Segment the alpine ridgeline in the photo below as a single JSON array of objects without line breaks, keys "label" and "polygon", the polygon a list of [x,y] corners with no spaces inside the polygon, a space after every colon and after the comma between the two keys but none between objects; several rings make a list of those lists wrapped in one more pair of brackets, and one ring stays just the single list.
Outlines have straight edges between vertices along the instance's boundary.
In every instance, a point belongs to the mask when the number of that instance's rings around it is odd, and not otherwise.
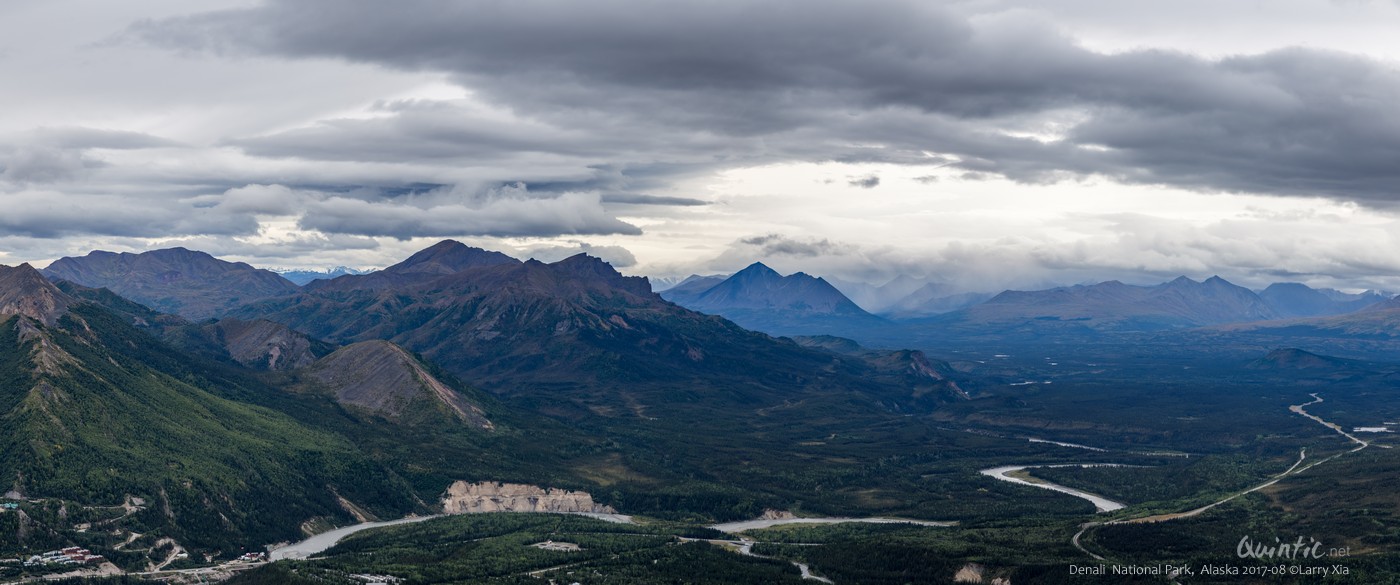
[{"label": "alpine ridgeline", "polygon": [[297,290],[296,285],[273,272],[255,268],[247,264],[223,261],[206,253],[179,248],[170,248],[137,254],[94,251],[83,257],[65,257],[55,261],[42,271],[49,278],[66,280],[86,287],[105,288],[162,312],[176,314],[194,320],[217,317],[242,304],[274,296],[289,294]]}]

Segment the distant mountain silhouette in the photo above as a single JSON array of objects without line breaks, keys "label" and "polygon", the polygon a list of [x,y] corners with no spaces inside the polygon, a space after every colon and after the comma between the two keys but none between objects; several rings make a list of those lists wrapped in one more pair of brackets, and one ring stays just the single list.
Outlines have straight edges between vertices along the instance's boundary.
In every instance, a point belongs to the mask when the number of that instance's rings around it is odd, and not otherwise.
[{"label": "distant mountain silhouette", "polygon": [[87,287],[108,289],[127,298],[163,312],[176,314],[196,320],[219,316],[242,304],[297,291],[296,285],[273,272],[255,268],[247,264],[223,261],[206,253],[179,248],[170,248],[137,254],[94,251],[83,257],[66,257],[53,262],[41,272],[49,278],[67,280]]},{"label": "distant mountain silhouette", "polygon": [[1222,325],[1213,329],[1223,333],[1261,335],[1276,337],[1330,339],[1359,339],[1383,341],[1400,339],[1400,299],[1393,299],[1373,304],[1354,312],[1338,315],[1291,319],[1275,321]]},{"label": "distant mountain silhouette", "polygon": [[1358,294],[1350,294],[1330,289],[1314,289],[1300,283],[1274,283],[1258,294],[1282,318],[1311,317],[1344,314],[1360,310],[1372,305],[1386,301],[1389,297],[1373,291],[1368,291]]},{"label": "distant mountain silhouette", "polygon": [[897,319],[914,318],[942,314],[966,308],[987,301],[993,297],[991,293],[970,292],[952,293],[942,283],[929,283],[893,303],[881,313],[886,316]]},{"label": "distant mountain silhouette", "polygon": [[727,279],[730,275],[691,275],[670,287],[657,291],[663,298],[683,305],[713,287]]},{"label": "distant mountain silhouette", "polygon": [[1006,291],[983,303],[935,318],[939,323],[991,332],[1061,333],[1103,331],[1148,331],[1275,319],[1280,316],[1255,293],[1216,276],[1199,283],[1183,276],[1169,282],[1154,286],[1134,286],[1115,281],[1036,291]]},{"label": "distant mountain silhouette", "polygon": [[930,284],[923,280],[902,274],[878,286],[862,282],[841,280],[836,278],[826,278],[832,285],[863,309],[871,313],[884,314],[896,303]]},{"label": "distant mountain silhouette", "polygon": [[862,309],[825,280],[799,272],[785,277],[760,262],[754,264],[710,287],[699,290],[709,280],[697,279],[662,293],[662,297],[693,310],[723,316],[745,327],[777,335],[808,335],[845,332],[853,328],[866,328],[882,325],[884,321]]}]

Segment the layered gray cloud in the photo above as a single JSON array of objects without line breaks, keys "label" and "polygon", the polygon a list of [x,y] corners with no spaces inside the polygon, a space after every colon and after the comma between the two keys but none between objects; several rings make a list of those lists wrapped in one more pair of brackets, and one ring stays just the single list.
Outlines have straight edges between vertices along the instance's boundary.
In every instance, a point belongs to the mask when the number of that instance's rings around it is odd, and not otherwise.
[{"label": "layered gray cloud", "polygon": [[408,70],[445,72],[482,98],[521,119],[507,126],[453,124],[459,114],[418,108],[383,119],[332,124],[239,142],[254,153],[335,158],[443,155],[532,151],[587,159],[580,143],[627,168],[669,159],[727,165],[784,160],[935,162],[940,155],[959,168],[1036,183],[1096,174],[1129,183],[1162,184],[1202,190],[1321,196],[1383,204],[1394,202],[1400,177],[1400,112],[1389,106],[1400,97],[1400,74],[1388,63],[1324,50],[1292,49],[1214,60],[1172,51],[1137,50],[1107,55],[1091,51],[1039,21],[1007,17],[972,19],[923,2],[578,2],[558,0],[382,3],[314,0],[269,2],[256,7],[138,23],[128,33],[145,42],[186,51],[339,59]]},{"label": "layered gray cloud", "polygon": [[258,233],[259,223],[249,214],[224,213],[215,209],[201,208],[188,202],[94,194],[68,194],[50,191],[25,191],[3,195],[4,209],[0,216],[0,236],[22,236],[34,238],[58,238],[72,236],[98,235],[131,238],[135,237],[160,238],[175,234],[250,235]]},{"label": "layered gray cloud", "polygon": [[681,1],[449,0],[268,0],[260,2],[134,0],[93,10],[37,3],[19,19],[0,6],[0,76],[25,82],[0,85],[10,115],[0,118],[0,256],[38,260],[97,247],[136,249],[177,244],[277,265],[387,265],[440,237],[550,259],[584,251],[651,275],[730,271],[762,258],[779,268],[879,282],[901,273],[992,286],[1031,286],[1110,278],[1142,282],[1178,274],[1305,279],[1324,285],[1400,282],[1400,267],[1383,252],[1393,248],[1400,152],[1400,47],[1391,33],[1400,20],[1396,3],[1281,0],[1263,5],[1201,1],[1112,5],[1074,0]]},{"label": "layered gray cloud", "polygon": [[86,171],[106,166],[99,160],[88,155],[93,149],[124,150],[153,148],[177,145],[174,141],[136,132],[72,126],[68,127],[41,127],[22,134],[9,141],[0,141],[0,181],[13,184],[53,183],[78,178]]},{"label": "layered gray cloud", "polygon": [[351,234],[408,239],[418,237],[445,237],[461,234],[496,236],[631,234],[641,234],[638,228],[614,218],[603,209],[597,194],[573,193],[547,198],[509,196],[482,202],[448,202],[434,197],[420,205],[391,201],[369,201],[346,197],[331,197],[310,203],[299,222],[301,228],[333,234]]},{"label": "layered gray cloud", "polygon": [[634,205],[694,206],[700,206],[708,204],[703,200],[687,197],[661,196],[633,193],[619,193],[602,196],[601,201],[607,203]]}]

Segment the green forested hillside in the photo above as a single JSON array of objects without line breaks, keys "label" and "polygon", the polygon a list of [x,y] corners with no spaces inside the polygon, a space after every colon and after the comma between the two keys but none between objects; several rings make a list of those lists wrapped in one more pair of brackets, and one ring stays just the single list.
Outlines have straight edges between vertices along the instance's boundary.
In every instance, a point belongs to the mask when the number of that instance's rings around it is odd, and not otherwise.
[{"label": "green forested hillside", "polygon": [[137,517],[143,529],[160,529],[192,545],[211,547],[290,538],[299,535],[298,524],[316,516],[346,517],[334,494],[387,513],[400,513],[415,508],[405,484],[358,454],[353,444],[331,433],[310,429],[284,414],[218,396],[213,382],[155,339],[131,327],[99,307],[79,303],[50,328],[24,317],[9,316],[0,325],[0,442],[0,473],[5,485],[31,498],[59,498],[97,505],[119,505],[128,494],[149,502]]}]

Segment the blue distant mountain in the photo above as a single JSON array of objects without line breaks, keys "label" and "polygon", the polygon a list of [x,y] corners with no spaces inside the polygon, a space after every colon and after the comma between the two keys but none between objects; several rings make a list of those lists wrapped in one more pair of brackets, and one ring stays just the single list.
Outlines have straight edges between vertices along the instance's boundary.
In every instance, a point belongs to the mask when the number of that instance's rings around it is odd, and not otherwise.
[{"label": "blue distant mountain", "polygon": [[983,303],[932,318],[945,326],[984,332],[1039,334],[1101,331],[1153,331],[1221,324],[1272,320],[1280,318],[1278,312],[1256,293],[1215,276],[1199,282],[1183,276],[1169,282],[1153,286],[1137,286],[1115,281],[1034,291],[1005,291]]},{"label": "blue distant mountain", "polygon": [[1332,289],[1314,289],[1300,283],[1275,283],[1259,292],[1260,297],[1272,307],[1281,317],[1288,318],[1338,315],[1357,311],[1390,299],[1391,295],[1369,290],[1362,293],[1346,293]]},{"label": "blue distant mountain", "polygon": [[801,272],[783,276],[759,261],[722,281],[716,277],[693,277],[660,294],[664,298],[692,310],[723,316],[744,327],[776,335],[813,335],[852,331],[887,324],[884,320],[865,311],[825,280]]}]

